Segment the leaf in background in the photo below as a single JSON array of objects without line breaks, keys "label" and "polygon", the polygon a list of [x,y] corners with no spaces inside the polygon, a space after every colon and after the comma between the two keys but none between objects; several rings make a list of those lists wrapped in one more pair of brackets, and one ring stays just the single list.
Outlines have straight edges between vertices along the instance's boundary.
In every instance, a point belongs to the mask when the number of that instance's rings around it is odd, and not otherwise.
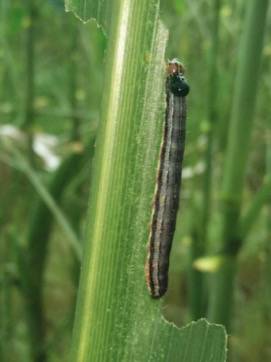
[{"label": "leaf in background", "polygon": [[73,249],[76,256],[80,261],[82,253],[80,241],[78,239],[75,233],[63,212],[59,207],[52,196],[44,185],[40,178],[38,174],[30,165],[27,159],[20,152],[15,146],[7,140],[5,140],[4,148],[10,151],[13,157],[14,158],[5,157],[2,151],[1,160],[8,164],[12,167],[21,171],[26,175],[30,182],[34,187],[40,197],[51,212],[54,215],[55,219],[66,236],[67,240],[70,244],[71,248]]}]

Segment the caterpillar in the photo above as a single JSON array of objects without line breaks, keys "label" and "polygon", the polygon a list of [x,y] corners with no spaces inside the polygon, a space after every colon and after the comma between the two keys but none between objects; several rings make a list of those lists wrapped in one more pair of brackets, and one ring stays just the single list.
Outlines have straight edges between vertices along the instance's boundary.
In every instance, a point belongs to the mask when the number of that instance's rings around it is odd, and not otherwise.
[{"label": "caterpillar", "polygon": [[189,92],[189,86],[184,77],[184,66],[176,59],[169,61],[167,67],[166,90],[166,108],[162,144],[161,142],[160,153],[154,197],[151,224],[148,245],[148,254],[145,266],[145,273],[147,286],[152,298],[159,298],[163,296],[167,290],[168,280],[168,274],[170,253],[176,224],[177,213],[179,205],[179,194],[181,186],[181,174],[185,143],[186,105],[186,97]]}]

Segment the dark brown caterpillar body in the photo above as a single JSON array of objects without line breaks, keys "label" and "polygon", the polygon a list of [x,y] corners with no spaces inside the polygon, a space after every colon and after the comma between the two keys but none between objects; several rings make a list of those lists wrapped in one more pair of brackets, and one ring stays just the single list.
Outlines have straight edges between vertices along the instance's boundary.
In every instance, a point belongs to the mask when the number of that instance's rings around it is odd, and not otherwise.
[{"label": "dark brown caterpillar body", "polygon": [[147,261],[145,267],[147,285],[150,293],[153,298],[159,298],[163,296],[167,290],[168,278],[169,258],[176,224],[176,220],[179,203],[179,195],[181,184],[181,167],[184,153],[185,137],[186,103],[185,96],[189,93],[189,88],[183,76],[183,67],[178,61],[174,60],[168,63],[168,74],[166,83],[167,103],[163,136],[160,152],[160,157],[157,175],[157,179],[149,239],[149,247]]}]

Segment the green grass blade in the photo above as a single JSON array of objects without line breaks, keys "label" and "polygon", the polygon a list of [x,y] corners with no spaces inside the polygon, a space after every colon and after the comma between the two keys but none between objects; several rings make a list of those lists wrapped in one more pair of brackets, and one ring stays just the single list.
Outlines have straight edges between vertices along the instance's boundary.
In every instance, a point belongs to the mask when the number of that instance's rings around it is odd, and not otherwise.
[{"label": "green grass blade", "polygon": [[271,193],[271,176],[268,176],[265,181],[264,183],[253,199],[249,208],[243,217],[241,221],[241,234],[244,239],[249,233],[254,224],[258,217],[264,205],[268,202],[269,202]]},{"label": "green grass blade", "polygon": [[9,150],[13,153],[13,158],[9,162],[9,158],[0,157],[2,160],[11,166],[25,173],[30,182],[34,187],[40,197],[51,212],[54,216],[56,221],[65,234],[70,245],[76,256],[80,261],[81,257],[81,244],[63,212],[59,207],[43,183],[35,170],[33,170],[26,158],[17,150],[15,149],[14,145],[9,145]]},{"label": "green grass blade", "polygon": [[164,55],[168,32],[160,22],[158,2],[142,0],[138,1],[125,0],[116,2],[112,17],[112,26],[108,45],[102,120],[100,128],[90,200],[90,208],[88,218],[88,225],[73,337],[71,358],[72,362],[101,361],[210,361],[219,362],[225,361],[225,330],[220,326],[209,325],[205,320],[190,325],[181,331],[161,318],[160,303],[151,299],[148,294],[144,279],[144,264],[146,256],[146,245],[148,237],[148,225],[151,215],[152,196],[154,191],[157,165],[165,107],[165,70]]},{"label": "green grass blade", "polygon": [[250,149],[250,138],[253,126],[253,115],[255,106],[259,76],[260,65],[267,14],[268,0],[250,0],[247,7],[247,11],[242,38],[240,42],[239,58],[236,77],[232,110],[228,134],[228,146],[225,158],[225,163],[223,175],[222,196],[222,228],[219,236],[222,243],[220,249],[229,259],[227,263],[220,269],[214,279],[211,301],[209,311],[209,316],[210,320],[218,323],[222,323],[229,327],[230,323],[232,301],[234,288],[234,280],[236,272],[236,266],[237,255],[244,241],[241,237],[240,215],[241,211],[242,197],[245,181],[247,162]]}]

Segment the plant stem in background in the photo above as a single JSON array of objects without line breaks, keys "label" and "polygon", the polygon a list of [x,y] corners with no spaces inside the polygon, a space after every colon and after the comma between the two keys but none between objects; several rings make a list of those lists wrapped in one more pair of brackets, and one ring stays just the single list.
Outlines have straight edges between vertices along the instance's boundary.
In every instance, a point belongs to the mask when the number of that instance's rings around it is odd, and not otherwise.
[{"label": "plant stem in background", "polygon": [[207,241],[209,218],[211,210],[212,173],[213,143],[213,136],[217,118],[217,91],[218,93],[217,80],[218,76],[217,71],[217,63],[219,43],[219,32],[220,16],[221,0],[213,0],[212,5],[213,11],[211,49],[209,59],[209,87],[207,116],[208,124],[205,158],[205,172],[203,176],[203,185],[201,215],[199,219],[195,218],[195,223],[192,232],[192,243],[190,251],[190,283],[189,287],[190,308],[192,319],[197,319],[205,315],[206,299],[204,280],[204,276],[202,272],[197,270],[193,267],[194,260],[204,255]]},{"label": "plant stem in background", "polygon": [[37,19],[37,13],[36,0],[27,0],[28,17],[28,21],[26,35],[25,62],[25,75],[26,73],[25,82],[25,102],[24,119],[22,127],[27,133],[28,149],[29,155],[29,159],[34,166],[34,156],[32,147],[33,139],[33,135],[34,109],[35,87],[35,39],[36,35],[35,35]]},{"label": "plant stem in background", "polygon": [[221,251],[225,257],[225,262],[218,272],[214,274],[212,284],[211,297],[209,309],[209,319],[214,322],[222,323],[229,328],[230,324],[234,285],[234,280],[236,272],[237,255],[244,240],[240,240],[240,214],[242,199],[242,193],[244,186],[245,174],[249,151],[253,119],[259,74],[260,63],[262,51],[266,17],[268,5],[268,0],[250,0],[247,5],[247,11],[243,33],[240,45],[240,50],[237,71],[232,110],[229,128],[228,145],[225,157],[225,164],[223,176],[221,208],[222,218],[222,226],[220,234],[221,246]]},{"label": "plant stem in background", "polygon": [[12,317],[13,315],[13,304],[12,291],[14,285],[11,274],[8,269],[8,265],[11,264],[10,257],[10,246],[7,244],[11,241],[9,238],[5,244],[4,249],[4,260],[1,264],[0,275],[1,290],[0,299],[0,315],[1,329],[0,336],[1,334],[0,343],[0,361],[8,361],[10,354],[10,352],[13,347],[13,330],[14,322]]},{"label": "plant stem in background", "polygon": [[267,176],[263,184],[252,200],[250,207],[242,218],[240,227],[241,229],[240,234],[241,232],[242,239],[244,239],[249,233],[255,222],[256,222],[261,210],[262,210],[263,206],[270,201],[271,189],[271,174],[267,175]]},{"label": "plant stem in background", "polygon": [[[271,216],[271,193],[269,188],[269,193],[266,204],[265,210],[265,218],[266,230],[264,250],[263,271],[263,277],[261,281],[262,285],[260,289],[262,293],[261,298],[261,311],[262,317],[265,322],[263,335],[266,340],[268,346],[270,339],[269,329],[270,331],[271,315],[270,299],[271,293],[271,262],[270,264],[271,256],[271,222],[270,224]],[[271,129],[270,124],[267,124],[266,151],[266,175],[271,177],[271,152],[270,133]],[[266,361],[269,359],[270,355],[269,351],[263,348],[262,347],[259,357],[260,361]]]},{"label": "plant stem in background", "polygon": [[[20,265],[23,284],[23,291],[25,298],[27,321],[29,330],[32,359],[35,362],[42,362],[47,361],[45,345],[45,319],[43,301],[44,276],[48,252],[48,245],[54,220],[51,212],[45,204],[43,200],[39,198],[33,210],[27,238],[28,244],[24,254],[20,255],[19,264]],[[71,154],[62,164],[56,172],[51,181],[49,188],[50,193],[56,202],[59,202],[65,189],[72,179],[76,176],[78,171],[82,165],[83,158],[83,154]]]},{"label": "plant stem in background", "polygon": [[71,37],[70,62],[70,67],[69,71],[70,77],[70,88],[69,86],[70,94],[70,104],[72,111],[73,116],[71,120],[72,122],[72,128],[71,139],[75,141],[79,139],[80,135],[79,133],[80,129],[80,119],[78,116],[78,107],[77,94],[78,86],[77,88],[78,78],[77,80],[78,74],[78,68],[77,70],[78,62],[77,58],[78,54],[78,43],[79,39],[78,34],[78,27],[75,26]]}]

